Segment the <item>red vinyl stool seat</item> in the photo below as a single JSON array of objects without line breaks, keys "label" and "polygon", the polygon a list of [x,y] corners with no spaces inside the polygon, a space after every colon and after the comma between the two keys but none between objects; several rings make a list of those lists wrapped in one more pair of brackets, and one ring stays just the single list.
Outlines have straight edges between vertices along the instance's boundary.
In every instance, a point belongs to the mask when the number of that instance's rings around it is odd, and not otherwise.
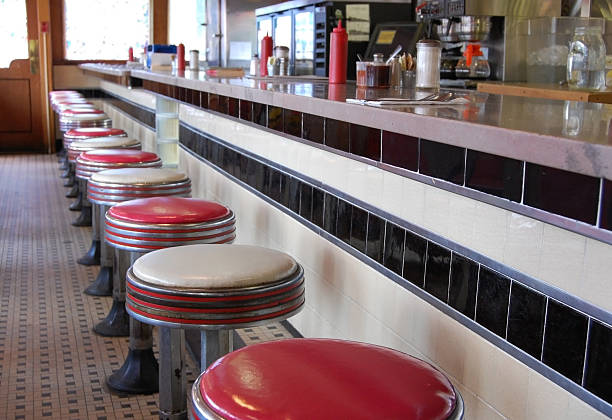
[{"label": "red vinyl stool seat", "polygon": [[[105,216],[110,206],[129,200],[161,196],[170,196],[189,197],[191,193],[191,180],[183,173],[173,169],[153,168],[124,168],[120,169],[112,169],[93,173],[87,181],[88,194],[87,198],[92,204],[93,220],[97,221],[97,237],[103,239],[106,228]],[[94,282],[86,288],[85,293],[94,296],[112,296],[112,284],[113,252],[108,243],[102,240],[100,244],[100,270]]]},{"label": "red vinyl stool seat", "polygon": [[162,167],[162,160],[154,153],[135,150],[107,149],[102,150],[94,150],[82,153],[76,160],[76,172],[78,176],[84,179],[89,179],[92,174],[103,170],[133,167]]},{"label": "red vinyl stool seat", "polygon": [[287,339],[251,345],[231,353],[218,360],[199,376],[192,388],[193,416],[197,420],[280,419],[304,420],[347,419],[396,419],[429,420],[458,419],[463,418],[463,402],[460,395],[444,375],[426,362],[392,349],[364,343],[327,339]]},{"label": "red vinyl stool seat", "polygon": [[[151,326],[134,319],[129,319],[125,307],[125,277],[130,263],[134,262],[142,255],[153,250],[187,244],[220,244],[232,242],[235,238],[235,218],[233,212],[225,206],[206,200],[169,196],[126,201],[110,208],[106,213],[105,228],[105,241],[115,248],[115,260],[117,264],[113,281],[113,306],[107,318],[95,327],[94,331],[104,335],[114,332],[119,332],[121,328],[129,326],[130,336],[130,351],[122,367],[108,378],[107,383],[111,389],[121,392],[136,393],[150,393],[158,391],[159,370],[153,354],[153,343]],[[130,173],[129,178],[133,179],[134,175]],[[123,174],[127,180],[127,174]]]},{"label": "red vinyl stool seat", "polygon": [[[159,326],[160,339],[160,392],[159,409],[161,418],[185,418],[187,411],[186,406],[185,377],[175,373],[182,368],[182,349],[184,345],[183,328],[200,328],[201,340],[201,368],[205,368],[224,355],[232,351],[233,329],[258,325],[285,319],[299,312],[304,307],[305,295],[304,270],[293,258],[282,252],[262,247],[241,245],[215,245],[199,244],[167,248],[151,252],[137,259],[127,273],[126,306],[129,315],[140,322]],[[187,213],[186,221],[194,221]],[[150,218],[140,214],[136,217]]]}]

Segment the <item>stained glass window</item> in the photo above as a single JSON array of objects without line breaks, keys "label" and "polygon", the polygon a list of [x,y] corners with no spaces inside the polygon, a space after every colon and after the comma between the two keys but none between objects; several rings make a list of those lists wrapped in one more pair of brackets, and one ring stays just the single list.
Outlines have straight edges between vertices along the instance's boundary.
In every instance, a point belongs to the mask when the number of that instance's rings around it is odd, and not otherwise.
[{"label": "stained glass window", "polygon": [[65,56],[66,60],[122,60],[127,59],[129,47],[133,47],[136,58],[149,40],[149,0],[64,0]]},{"label": "stained glass window", "polygon": [[13,60],[18,59],[28,59],[27,20],[26,5],[25,0],[0,0],[0,38],[3,42],[0,52],[0,68],[8,68]]}]

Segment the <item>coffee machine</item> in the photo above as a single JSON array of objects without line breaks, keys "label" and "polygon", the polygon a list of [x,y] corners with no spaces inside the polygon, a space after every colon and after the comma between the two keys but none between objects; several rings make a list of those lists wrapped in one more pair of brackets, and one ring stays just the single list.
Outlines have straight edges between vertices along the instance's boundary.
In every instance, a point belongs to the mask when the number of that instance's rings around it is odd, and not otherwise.
[{"label": "coffee machine", "polygon": [[526,18],[561,15],[561,0],[426,0],[415,6],[417,20],[426,23],[428,37],[441,39],[443,50],[443,68],[441,69],[442,83],[448,86],[469,86],[469,81],[461,83],[448,81],[444,76],[450,74],[449,61],[459,59],[468,45],[478,43],[490,67],[490,80],[505,81],[525,81],[525,37],[520,35]]}]

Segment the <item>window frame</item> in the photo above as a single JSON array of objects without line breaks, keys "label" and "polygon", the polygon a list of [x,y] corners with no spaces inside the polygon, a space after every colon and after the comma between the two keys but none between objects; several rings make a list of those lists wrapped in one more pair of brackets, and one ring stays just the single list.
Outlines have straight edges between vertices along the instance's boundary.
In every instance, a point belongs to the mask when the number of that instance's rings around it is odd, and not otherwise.
[{"label": "window frame", "polygon": [[[123,64],[127,60],[104,60],[95,58],[84,60],[66,60],[65,41],[64,12],[64,0],[50,0],[51,6],[50,10],[51,14],[51,28],[52,56],[54,65],[75,65],[87,63]],[[167,43],[168,33],[167,35],[168,27],[167,17],[168,9],[168,0],[149,0],[150,4],[149,15],[149,27],[151,43],[159,43],[163,44]]]}]

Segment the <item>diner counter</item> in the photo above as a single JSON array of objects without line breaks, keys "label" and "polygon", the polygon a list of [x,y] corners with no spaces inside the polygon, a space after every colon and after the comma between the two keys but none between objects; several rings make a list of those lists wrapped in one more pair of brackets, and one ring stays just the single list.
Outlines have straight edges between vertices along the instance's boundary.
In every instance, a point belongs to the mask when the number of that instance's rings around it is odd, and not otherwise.
[{"label": "diner counter", "polygon": [[470,99],[469,105],[453,105],[396,106],[381,108],[345,103],[346,98],[371,99],[386,97],[401,97],[422,98],[431,92],[393,89],[358,89],[354,84],[334,85],[301,79],[292,82],[250,78],[219,79],[206,77],[204,72],[185,71],[184,76],[162,71],[132,70],[131,77],[256,102],[434,141],[587,175],[612,179],[612,139],[609,128],[612,117],[612,107],[606,105],[497,95],[471,91],[453,91]]},{"label": "diner counter", "polygon": [[[303,313],[290,321],[303,336],[347,337],[419,352],[452,374],[472,403],[492,388],[503,389],[503,379],[512,376],[525,385],[537,374],[551,381],[546,390],[564,388],[567,395],[600,415],[572,415],[577,418],[603,418],[612,414],[612,401],[604,382],[587,382],[584,365],[599,374],[610,354],[597,355],[596,349],[606,348],[612,322],[612,293],[607,280],[612,267],[612,148],[607,133],[612,114],[606,105],[554,101],[459,91],[471,100],[464,106],[420,106],[385,109],[345,103],[346,99],[369,94],[380,96],[421,95],[425,92],[380,91],[362,92],[352,85],[330,86],[315,80],[207,79],[204,72],[174,75],[169,72],[130,71],[132,89],[103,80],[99,81],[99,104],[117,126],[146,141],[147,147],[190,176],[194,196],[223,203],[238,213],[237,241],[280,249],[294,255],[307,270],[310,294]],[[532,393],[527,386],[515,386],[524,394],[515,399],[509,409],[492,398],[482,398],[493,409],[481,418],[521,418],[527,407],[514,408],[514,401],[525,402]],[[482,359],[504,367],[509,360],[517,368],[485,369],[487,377],[475,384],[470,382]],[[576,346],[569,348],[564,335],[555,342],[560,325],[572,325]],[[567,363],[549,359],[542,350],[572,358],[574,371],[568,372]],[[465,351],[458,356],[439,353],[449,348]],[[534,340],[522,340],[525,331],[533,331]],[[465,361],[472,353],[477,364],[470,367]],[[605,332],[597,335],[591,332],[605,325]]]}]

